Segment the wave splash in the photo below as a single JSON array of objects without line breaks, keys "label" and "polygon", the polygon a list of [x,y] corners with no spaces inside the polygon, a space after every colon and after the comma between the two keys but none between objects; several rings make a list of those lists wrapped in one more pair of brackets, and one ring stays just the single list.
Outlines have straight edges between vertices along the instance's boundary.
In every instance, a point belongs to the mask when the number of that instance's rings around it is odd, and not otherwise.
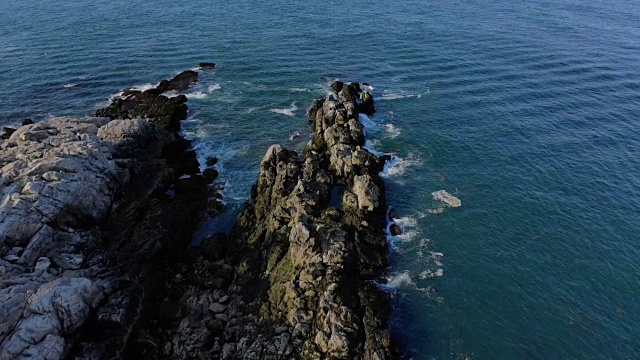
[{"label": "wave splash", "polygon": [[420,99],[423,95],[419,93],[417,94],[412,94],[402,90],[403,91],[395,92],[387,91],[385,90],[380,98],[382,100],[395,100],[400,99],[413,98]]},{"label": "wave splash", "polygon": [[399,176],[404,174],[408,168],[415,166],[422,166],[423,162],[421,158],[410,152],[406,159],[400,157],[396,155],[391,155],[391,159],[385,164],[382,176],[387,178]]},{"label": "wave splash", "polygon": [[273,108],[268,111],[272,112],[292,117],[296,115],[295,113],[298,109],[295,102],[293,102],[289,108],[281,109]]},{"label": "wave splash", "polygon": [[395,138],[400,135],[401,132],[399,128],[395,127],[392,123],[388,123],[383,125],[385,128],[385,130],[390,138]]}]

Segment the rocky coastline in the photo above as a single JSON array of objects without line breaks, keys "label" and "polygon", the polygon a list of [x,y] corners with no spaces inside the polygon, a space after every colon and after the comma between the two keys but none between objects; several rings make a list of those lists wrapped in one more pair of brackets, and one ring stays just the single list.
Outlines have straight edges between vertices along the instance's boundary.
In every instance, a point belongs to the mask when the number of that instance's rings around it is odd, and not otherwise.
[{"label": "rocky coastline", "polygon": [[[0,359],[398,359],[401,351],[389,332],[390,297],[375,284],[387,265],[387,208],[384,183],[379,174],[385,162],[365,149],[364,130],[358,114],[375,112],[373,97],[356,83],[334,82],[332,94],[315,102],[309,111],[312,138],[301,154],[278,145],[270,146],[261,163],[257,182],[230,235],[219,233],[205,240],[200,247],[188,246],[201,220],[224,211],[215,183],[215,158],[200,166],[188,140],[179,136],[180,122],[188,117],[187,98],[180,94],[197,81],[197,71],[186,71],[146,91],[128,90],[88,118],[56,118],[11,129],[0,141]],[[216,66],[212,63],[203,63],[202,71]]]}]

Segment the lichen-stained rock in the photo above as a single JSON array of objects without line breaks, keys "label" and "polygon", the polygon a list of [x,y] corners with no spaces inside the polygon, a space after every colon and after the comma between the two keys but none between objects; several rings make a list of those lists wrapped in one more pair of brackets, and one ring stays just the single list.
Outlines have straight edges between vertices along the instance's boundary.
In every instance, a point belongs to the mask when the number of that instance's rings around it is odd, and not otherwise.
[{"label": "lichen-stained rock", "polygon": [[[20,127],[0,144],[0,359],[63,359],[69,357],[72,350],[79,357],[86,355],[95,359],[108,358],[122,350],[141,312],[145,268],[166,244],[173,241],[188,244],[189,231],[193,230],[206,204],[206,183],[198,176],[179,181],[183,166],[176,158],[190,159],[184,155],[185,139],[147,120],[117,120],[89,117],[85,118],[55,118]],[[163,193],[175,182],[176,194],[171,200],[154,195]]]},{"label": "lichen-stained rock", "polygon": [[[389,300],[387,295],[368,283],[387,266],[386,215],[384,183],[378,174],[382,167],[379,158],[364,149],[364,131],[357,112],[363,108],[373,113],[373,98],[367,93],[366,104],[358,104],[360,89],[354,84],[342,85],[334,83],[334,93],[315,103],[309,111],[312,138],[301,156],[278,145],[271,146],[262,161],[257,183],[247,208],[239,215],[230,240],[229,251],[232,260],[238,264],[234,281],[229,289],[236,317],[226,325],[222,358],[279,358],[270,345],[276,343],[279,349],[290,348],[293,357],[304,359],[393,359],[400,357],[387,329]],[[341,204],[330,205],[332,197],[342,198]],[[261,349],[261,353],[251,352],[246,349]],[[285,329],[286,338],[276,329]]]}]

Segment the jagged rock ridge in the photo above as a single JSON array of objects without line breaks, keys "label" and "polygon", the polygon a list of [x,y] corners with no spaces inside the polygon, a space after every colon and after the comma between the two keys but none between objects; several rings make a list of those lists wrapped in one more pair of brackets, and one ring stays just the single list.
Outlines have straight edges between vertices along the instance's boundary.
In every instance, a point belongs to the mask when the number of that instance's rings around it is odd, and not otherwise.
[{"label": "jagged rock ridge", "polygon": [[239,215],[231,237],[236,274],[230,289],[231,299],[227,315],[229,319],[224,332],[221,359],[255,358],[260,359],[292,358],[311,359],[390,359],[398,357],[398,352],[390,336],[387,325],[390,303],[388,295],[379,290],[371,281],[387,266],[386,207],[384,183],[378,174],[383,166],[381,160],[364,148],[365,139],[363,127],[359,120],[359,110],[372,112],[373,100],[370,94],[361,92],[357,83],[337,88],[325,99],[318,100],[310,110],[313,138],[304,149],[302,156],[279,145],[270,147],[261,163],[260,173],[249,206]]}]

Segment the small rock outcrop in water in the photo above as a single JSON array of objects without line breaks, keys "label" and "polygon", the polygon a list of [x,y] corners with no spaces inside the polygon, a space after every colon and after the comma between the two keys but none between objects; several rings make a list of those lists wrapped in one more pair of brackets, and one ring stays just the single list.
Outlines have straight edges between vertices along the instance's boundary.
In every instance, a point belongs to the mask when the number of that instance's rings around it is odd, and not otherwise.
[{"label": "small rock outcrop in water", "polygon": [[209,68],[215,68],[217,66],[216,63],[210,62],[201,62],[200,64],[199,62],[199,67],[204,69]]},{"label": "small rock outcrop in water", "polygon": [[432,193],[434,200],[438,201],[444,205],[444,207],[440,207],[433,209],[429,209],[429,212],[436,214],[443,213],[448,208],[457,208],[462,206],[462,203],[460,199],[447,192],[446,190],[439,190]]},{"label": "small rock outcrop in water", "polygon": [[129,90],[125,91],[108,106],[95,111],[94,116],[107,117],[113,119],[124,119],[147,118],[152,119],[156,123],[172,131],[176,131],[180,129],[180,121],[187,119],[187,99],[185,95],[180,95],[173,97],[167,97],[162,93],[171,92],[182,92],[186,90],[197,81],[198,73],[192,70],[188,70],[182,72],[171,79],[161,81],[157,87],[143,91],[137,90]]},{"label": "small rock outcrop in water", "polygon": [[[189,142],[152,119],[117,120],[101,117],[83,118],[56,118],[18,128],[6,140],[0,141],[0,301],[0,359],[107,359],[119,357],[145,307],[146,299],[153,293],[154,263],[168,254],[183,252],[205,209],[217,206],[204,179],[198,175],[182,178],[182,174],[198,172],[195,154],[188,150]],[[164,195],[170,186],[173,190],[173,196]]]}]

